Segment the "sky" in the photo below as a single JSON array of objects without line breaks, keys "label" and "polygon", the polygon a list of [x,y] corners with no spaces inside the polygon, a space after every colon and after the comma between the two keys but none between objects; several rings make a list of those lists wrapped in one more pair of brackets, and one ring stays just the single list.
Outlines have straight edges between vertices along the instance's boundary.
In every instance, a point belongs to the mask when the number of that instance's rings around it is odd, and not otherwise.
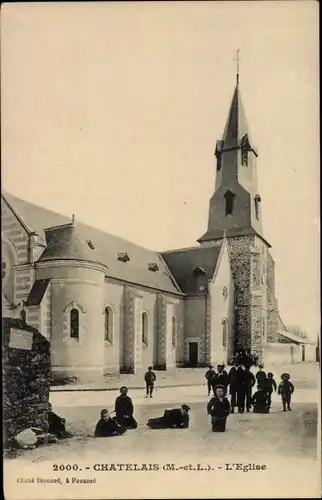
[{"label": "sky", "polygon": [[215,185],[215,142],[222,136],[236,80],[235,50],[240,49],[240,89],[252,137],[258,152],[258,183],[261,196],[264,237],[270,242],[276,265],[276,293],[282,318],[287,325],[300,325],[314,341],[320,328],[319,211],[319,158],[318,3],[313,1],[293,2],[233,2],[174,2],[40,3],[2,4],[1,43],[2,186],[4,190],[33,203],[66,215],[75,214],[76,219],[157,251],[194,245],[207,228],[209,200]]}]

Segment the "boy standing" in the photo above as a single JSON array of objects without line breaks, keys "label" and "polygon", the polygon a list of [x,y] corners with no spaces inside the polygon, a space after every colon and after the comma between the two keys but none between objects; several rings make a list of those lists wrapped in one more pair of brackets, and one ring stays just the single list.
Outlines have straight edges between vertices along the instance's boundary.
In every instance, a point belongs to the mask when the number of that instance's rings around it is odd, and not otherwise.
[{"label": "boy standing", "polygon": [[271,396],[273,392],[273,390],[277,391],[277,385],[273,377],[274,377],[273,373],[269,372],[267,374],[267,378],[265,384],[265,390],[267,394],[270,406],[271,404]]},{"label": "boy standing", "polygon": [[208,393],[208,397],[210,394],[212,389],[212,385],[213,379],[215,375],[215,372],[213,371],[213,367],[214,366],[210,365],[208,370],[207,371],[205,375],[205,377],[207,381]]},{"label": "boy standing", "polygon": [[217,370],[214,375],[213,384],[213,390],[215,395],[215,387],[219,385],[224,386],[225,388],[225,396],[227,392],[228,380],[228,374],[226,370],[225,369],[225,364],[223,363],[217,365]]},{"label": "boy standing", "polygon": [[279,385],[278,390],[278,394],[281,395],[283,407],[283,411],[286,411],[286,407],[288,409],[287,410],[291,411],[290,402],[291,404],[291,396],[294,392],[294,386],[290,381],[290,375],[287,373],[283,373],[281,376],[282,381]]},{"label": "boy standing", "polygon": [[256,378],[258,386],[265,387],[266,378],[266,374],[263,370],[264,366],[265,365],[261,364],[258,366],[259,370],[256,374]]},{"label": "boy standing", "polygon": [[146,389],[146,399],[149,395],[151,399],[152,397],[152,395],[154,387],[154,383],[156,380],[156,376],[154,372],[152,370],[152,366],[150,366],[149,365],[148,370],[145,375]]},{"label": "boy standing", "polygon": [[212,425],[212,432],[225,432],[226,428],[226,420],[230,413],[230,405],[228,400],[225,396],[226,387],[222,385],[215,386],[215,395],[209,402],[207,406],[207,414],[211,415]]}]

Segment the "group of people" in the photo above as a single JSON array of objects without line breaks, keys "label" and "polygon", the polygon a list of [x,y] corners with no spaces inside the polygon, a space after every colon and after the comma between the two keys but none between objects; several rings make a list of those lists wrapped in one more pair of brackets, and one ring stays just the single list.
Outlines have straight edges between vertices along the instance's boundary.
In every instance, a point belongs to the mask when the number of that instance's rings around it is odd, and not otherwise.
[{"label": "group of people", "polygon": [[[238,358],[233,361],[233,365],[229,372],[225,371],[225,364],[219,364],[215,371],[211,365],[205,375],[207,381],[208,397],[212,390],[214,397],[208,402],[208,413],[214,418],[213,423],[213,430],[217,430],[221,431],[225,430],[225,425],[226,419],[230,413],[234,413],[237,406],[238,413],[250,412],[253,406],[253,413],[269,413],[271,405],[271,398],[273,391],[277,391],[282,400],[283,411],[291,411],[291,397],[294,391],[294,386],[290,380],[290,375],[286,373],[281,374],[281,381],[278,388],[273,373],[269,372],[266,375],[263,364],[258,365],[258,370],[255,376],[251,371],[249,365],[241,365]],[[253,395],[253,388],[257,383],[257,389]],[[226,396],[229,391],[230,397],[230,404]]]},{"label": "group of people", "polygon": [[[121,395],[117,397],[115,403],[115,417],[111,416],[107,409],[102,409],[101,411],[100,420],[97,422],[94,433],[95,437],[110,437],[124,434],[129,429],[133,429],[137,428],[137,423],[133,415],[134,411],[132,400],[128,395],[128,389],[124,385],[120,390]],[[189,428],[189,415],[190,407],[184,404],[180,407],[182,408],[166,410],[163,415],[164,416],[148,420],[147,425],[150,429],[173,428]]]},{"label": "group of people", "polygon": [[[290,380],[290,375],[286,373],[281,374],[281,382],[277,385],[272,372],[265,373],[263,364],[259,365],[255,376],[251,371],[249,365],[241,365],[239,360],[235,358],[232,368],[227,372],[224,364],[218,364],[215,371],[211,365],[206,373],[208,396],[213,392],[213,396],[207,404],[207,414],[211,416],[212,430],[216,432],[225,432],[227,417],[237,409],[239,413],[250,412],[252,407],[254,413],[269,413],[271,405],[271,398],[273,391],[277,391],[282,400],[283,411],[291,410],[291,398],[294,391],[294,386]],[[128,388],[124,386],[120,390],[120,394],[115,401],[115,416],[111,416],[107,409],[102,409],[100,418],[96,425],[94,433],[95,437],[109,437],[123,434],[129,429],[137,429],[137,423],[134,417],[134,408],[132,400],[128,395]],[[184,403],[180,408],[167,409],[161,417],[149,419],[146,425],[151,429],[172,428],[188,428],[190,407]],[[50,404],[49,406],[48,419],[49,431],[59,439],[73,437],[65,428],[65,420],[54,413]],[[152,397],[156,376],[150,366],[145,374],[146,390],[146,397]],[[257,389],[253,395],[253,389],[257,383]],[[227,396],[229,392],[230,402]]]}]

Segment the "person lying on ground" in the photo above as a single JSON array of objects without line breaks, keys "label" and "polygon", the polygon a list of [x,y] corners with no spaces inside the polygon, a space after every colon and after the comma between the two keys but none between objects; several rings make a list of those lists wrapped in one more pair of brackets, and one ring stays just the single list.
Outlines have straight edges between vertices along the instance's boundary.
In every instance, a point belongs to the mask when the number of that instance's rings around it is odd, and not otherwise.
[{"label": "person lying on ground", "polygon": [[189,415],[190,407],[184,404],[178,409],[171,409],[165,410],[164,415],[160,417],[148,420],[147,424],[151,429],[174,428],[189,428]]}]

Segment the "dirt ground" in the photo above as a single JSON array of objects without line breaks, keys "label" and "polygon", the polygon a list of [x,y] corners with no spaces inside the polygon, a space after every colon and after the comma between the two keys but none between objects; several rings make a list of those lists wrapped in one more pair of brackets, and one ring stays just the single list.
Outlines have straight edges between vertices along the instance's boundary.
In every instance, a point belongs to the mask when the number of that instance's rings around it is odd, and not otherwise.
[{"label": "dirt ground", "polygon": [[[118,391],[56,392],[51,394],[51,400],[57,413],[66,418],[68,429],[74,434],[74,438],[18,454],[14,459],[7,458],[4,462],[5,490],[15,492],[16,496],[5,494],[6,500],[55,500],[136,498],[308,498],[320,496],[320,480],[317,456],[317,408],[318,394],[315,388],[298,389],[294,396],[291,412],[282,412],[280,398],[274,393],[271,413],[267,415],[248,413],[231,415],[228,419],[226,434],[212,433],[209,418],[206,413],[207,398],[205,386],[159,388],[152,399],[145,399],[142,390],[130,391],[135,407],[135,417],[138,422],[138,428],[118,437],[108,438],[94,438],[93,433],[101,409],[105,407],[112,409]],[[147,419],[162,415],[165,408],[178,406],[185,401],[191,408],[190,429],[152,430],[146,426]],[[97,472],[94,467],[109,464],[157,464],[160,470],[148,473]],[[268,471],[241,473],[237,471],[223,472],[228,462],[232,468],[237,462],[264,464]],[[16,484],[20,477],[34,478],[37,483],[37,477],[60,477],[61,484]],[[54,464],[76,464],[79,468],[77,473],[53,472]],[[84,477],[94,479],[96,484],[64,484],[68,475],[71,480]],[[163,464],[176,465],[175,473],[162,471]],[[197,463],[210,468],[209,472],[196,472]],[[193,468],[188,471],[181,469],[188,466]]]},{"label": "dirt ground", "polygon": [[241,414],[235,413],[228,418],[227,431],[224,435],[212,433],[209,418],[206,413],[206,406],[208,399],[205,395],[194,402],[189,402],[191,409],[190,429],[186,430],[168,430],[152,431],[146,425],[148,418],[162,415],[165,407],[174,405],[166,405],[155,400],[151,400],[135,406],[135,416],[138,422],[138,429],[129,431],[124,436],[108,439],[94,439],[93,433],[102,405],[54,408],[58,413],[65,417],[68,423],[67,428],[74,434],[74,438],[19,454],[19,458],[28,457],[36,461],[54,460],[63,453],[65,460],[70,461],[79,454],[90,456],[104,454],[107,446],[109,455],[123,453],[130,449],[134,455],[164,454],[178,456],[211,456],[215,450],[225,455],[237,450],[244,455],[259,456],[263,455],[276,456],[307,456],[312,458],[316,457],[317,405],[313,403],[293,403],[291,412],[283,412],[278,397],[275,396],[270,415],[263,415],[248,413]]},{"label": "dirt ground", "polygon": [[[292,378],[298,389],[312,388],[317,387],[317,383],[319,376],[319,368],[317,363],[300,363],[292,365],[279,365],[265,366],[265,372],[271,371],[275,376],[277,382],[280,378],[280,375],[284,372],[290,373]],[[145,385],[144,380],[144,369],[142,373],[134,374],[121,374],[105,375],[103,382],[96,382],[85,384],[57,385],[52,387],[52,391],[80,390],[84,389],[87,390],[119,388],[123,385],[130,387],[141,387]],[[176,368],[172,371],[155,371],[157,378],[156,387],[162,387],[198,385],[206,384],[205,375],[207,368]],[[253,366],[252,370],[254,373],[258,370]],[[231,367],[227,367],[228,372]]]}]

